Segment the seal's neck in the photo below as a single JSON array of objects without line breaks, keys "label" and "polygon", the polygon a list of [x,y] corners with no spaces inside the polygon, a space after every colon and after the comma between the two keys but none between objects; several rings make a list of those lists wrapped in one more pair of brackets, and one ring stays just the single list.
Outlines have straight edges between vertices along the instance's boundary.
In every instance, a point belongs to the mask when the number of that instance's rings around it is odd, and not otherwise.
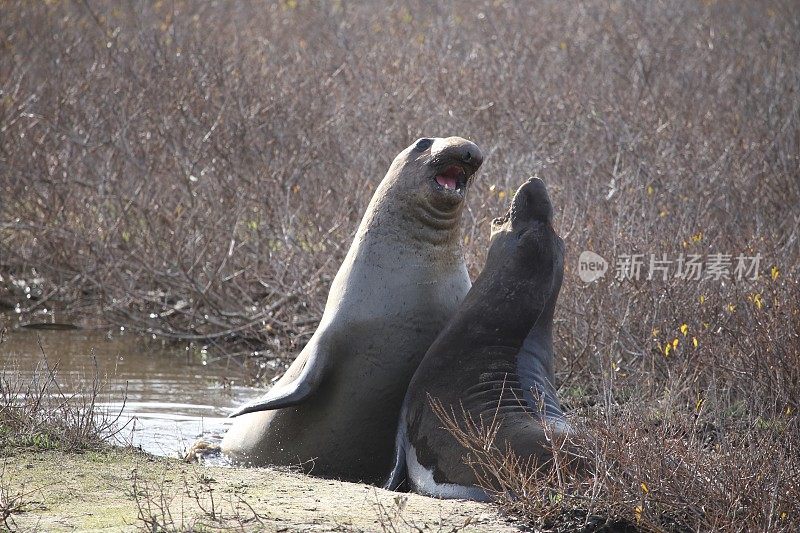
[{"label": "seal's neck", "polygon": [[460,235],[460,224],[463,207],[463,203],[452,208],[442,209],[433,205],[428,200],[421,200],[408,206],[403,216],[409,227],[408,237],[415,240],[435,245],[441,245],[450,242],[457,243]]},{"label": "seal's neck", "polygon": [[485,334],[490,338],[496,338],[500,333],[506,346],[517,348],[521,347],[529,335],[536,335],[544,346],[552,346],[552,327],[554,308],[554,301],[558,293],[551,287],[547,291],[551,294],[538,298],[531,295],[531,289],[511,277],[492,269],[492,271],[482,273],[475,282],[459,312],[473,335]]},{"label": "seal's neck", "polygon": [[360,225],[358,233],[363,240],[372,236],[404,246],[428,245],[443,246],[452,245],[459,249],[460,223],[464,202],[451,208],[434,206],[427,198],[421,195],[398,195],[389,188],[383,191],[379,189],[374,196]]},{"label": "seal's neck", "polygon": [[554,382],[553,313],[557,291],[552,291],[548,299],[539,303],[532,302],[529,289],[508,283],[509,279],[503,276],[482,274],[476,281],[460,308],[456,322],[464,329],[456,334],[471,339],[478,345],[504,346],[517,354],[520,376],[526,390],[534,385],[533,378],[537,385],[537,391],[551,391]]}]

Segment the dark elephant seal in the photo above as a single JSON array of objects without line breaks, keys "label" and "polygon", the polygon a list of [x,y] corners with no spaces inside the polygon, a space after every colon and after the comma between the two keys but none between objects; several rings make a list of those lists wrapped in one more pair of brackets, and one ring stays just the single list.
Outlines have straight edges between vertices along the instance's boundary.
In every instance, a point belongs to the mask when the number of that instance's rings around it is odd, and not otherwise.
[{"label": "dark elephant seal", "polygon": [[385,486],[395,490],[405,479],[412,491],[437,497],[485,500],[489,497],[478,485],[474,471],[462,460],[467,452],[443,426],[431,407],[431,399],[438,400],[446,411],[460,417],[464,412],[487,426],[495,420],[499,426],[494,446],[503,451],[508,444],[520,456],[546,461],[549,455],[543,421],[557,432],[568,432],[568,427],[555,393],[554,382],[552,331],[553,313],[563,277],[563,242],[552,228],[552,208],[544,183],[533,177],[519,188],[506,215],[493,221],[491,242],[485,266],[458,310],[431,346],[416,371],[407,391],[398,428],[395,465]]},{"label": "dark elephant seal", "polygon": [[238,416],[221,443],[223,453],[236,462],[257,465],[302,465],[310,474],[379,484],[391,467],[398,417],[408,383],[425,352],[469,290],[470,281],[463,257],[459,226],[467,190],[484,157],[476,145],[459,137],[429,139],[422,138],[398,154],[372,198],[347,255],[332,284],[320,326],[282,378],[266,395],[245,405],[230,416]]}]

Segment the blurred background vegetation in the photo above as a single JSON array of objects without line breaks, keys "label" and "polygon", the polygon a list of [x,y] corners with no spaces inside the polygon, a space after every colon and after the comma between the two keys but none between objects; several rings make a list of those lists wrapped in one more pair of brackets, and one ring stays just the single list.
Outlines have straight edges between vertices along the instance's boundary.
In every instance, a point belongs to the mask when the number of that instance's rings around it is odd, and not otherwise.
[{"label": "blurred background vegetation", "polygon": [[[567,242],[566,274],[556,318],[556,362],[561,396],[568,408],[617,436],[635,434],[656,454],[670,436],[691,435],[704,465],[732,473],[731,484],[773,464],[767,500],[759,483],[711,490],[674,477],[667,493],[687,484],[720,505],[670,515],[678,525],[741,524],[758,528],[798,525],[797,458],[800,391],[800,116],[800,10],[797,1],[739,2],[690,1],[484,2],[172,2],[18,1],[0,5],[0,304],[24,314],[55,307],[90,324],[122,326],[164,338],[191,341],[258,361],[292,357],[315,330],[329,286],[374,188],[397,153],[419,136],[464,136],[476,142],[488,157],[469,195],[462,233],[471,274],[479,272],[487,247],[490,219],[502,213],[515,187],[532,174],[546,179],[557,213],[557,229]],[[758,279],[618,281],[612,273],[589,285],[576,276],[578,254],[589,249],[612,261],[625,254],[762,256]],[[634,462],[647,492],[627,473],[606,503],[620,515],[649,527],[662,527],[666,494],[645,506],[665,474],[645,456]],[[767,454],[757,460],[748,445]]]}]

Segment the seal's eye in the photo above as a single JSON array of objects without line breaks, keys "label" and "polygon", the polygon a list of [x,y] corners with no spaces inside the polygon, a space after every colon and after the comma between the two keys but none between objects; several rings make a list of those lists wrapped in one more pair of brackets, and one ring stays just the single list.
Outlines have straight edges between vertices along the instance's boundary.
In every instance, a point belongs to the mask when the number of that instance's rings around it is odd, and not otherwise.
[{"label": "seal's eye", "polygon": [[417,141],[415,146],[415,150],[420,151],[424,151],[431,147],[432,143],[433,145],[433,140],[428,138],[422,138]]}]

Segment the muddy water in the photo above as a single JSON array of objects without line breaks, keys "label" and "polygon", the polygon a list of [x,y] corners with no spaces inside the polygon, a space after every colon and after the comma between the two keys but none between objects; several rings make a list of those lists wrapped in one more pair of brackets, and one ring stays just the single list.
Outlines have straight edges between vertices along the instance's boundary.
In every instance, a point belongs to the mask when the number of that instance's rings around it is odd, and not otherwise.
[{"label": "muddy water", "polygon": [[79,331],[18,330],[10,333],[6,341],[0,345],[0,365],[7,379],[28,382],[44,358],[39,340],[50,368],[57,363],[57,379],[65,393],[86,392],[90,387],[96,364],[102,384],[100,408],[114,417],[122,409],[119,425],[126,425],[116,438],[160,456],[178,456],[199,437],[212,441],[219,440],[230,423],[226,416],[235,407],[264,391],[243,385],[243,370],[237,365],[226,360],[211,361],[203,354],[183,349],[165,348],[161,343],[147,342],[136,336]]}]

